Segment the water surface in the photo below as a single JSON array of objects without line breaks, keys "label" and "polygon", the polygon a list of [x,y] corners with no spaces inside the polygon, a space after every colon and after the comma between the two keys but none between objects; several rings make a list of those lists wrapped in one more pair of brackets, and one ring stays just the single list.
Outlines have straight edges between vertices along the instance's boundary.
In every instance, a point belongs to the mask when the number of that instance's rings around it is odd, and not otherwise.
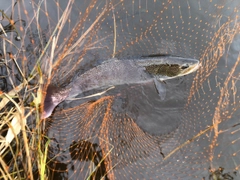
[{"label": "water surface", "polygon": [[[62,103],[55,111],[52,117],[47,120],[46,135],[52,140],[49,149],[49,154],[51,174],[52,179],[83,179],[90,176],[90,172],[99,164],[92,176],[100,178],[106,174],[105,179],[194,179],[209,178],[209,168],[214,170],[220,167],[225,167],[224,173],[236,171],[238,180],[240,163],[239,154],[239,89],[239,29],[239,0],[226,1],[222,0],[204,1],[120,1],[99,1],[74,2],[67,22],[61,32],[54,55],[54,70],[51,75],[51,83],[58,86],[62,87],[69,82],[73,76],[84,72],[104,60],[114,57],[123,58],[154,54],[170,54],[185,57],[200,59],[202,66],[195,74],[166,82],[168,92],[166,100],[161,102],[153,85],[120,86],[110,91],[103,96],[87,101],[75,101]],[[26,31],[27,37],[24,42],[27,49],[25,56],[33,63],[39,55],[39,39],[46,44],[67,5],[66,1],[43,1],[40,7],[39,23],[41,28],[40,38],[34,22]],[[28,14],[21,12],[21,16],[15,15],[29,22],[37,7],[37,3],[24,1],[17,6],[27,10]],[[82,36],[76,49],[69,53],[69,48]],[[43,57],[42,62],[47,62]]]}]

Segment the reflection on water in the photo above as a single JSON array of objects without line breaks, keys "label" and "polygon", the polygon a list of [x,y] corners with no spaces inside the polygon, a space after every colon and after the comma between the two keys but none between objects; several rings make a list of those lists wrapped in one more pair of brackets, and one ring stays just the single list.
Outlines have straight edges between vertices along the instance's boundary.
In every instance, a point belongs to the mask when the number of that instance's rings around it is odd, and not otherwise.
[{"label": "reflection on water", "polygon": [[[57,44],[54,51],[53,66],[50,77],[52,84],[62,87],[68,83],[74,75],[82,73],[105,59],[157,54],[171,54],[186,57],[200,59],[201,66],[197,73],[183,78],[167,82],[168,90],[166,102],[161,102],[152,85],[130,86],[122,86],[110,91],[102,97],[90,102],[75,101],[63,103],[57,108],[52,117],[46,120],[46,129],[45,134],[52,140],[49,149],[49,167],[51,171],[51,176],[60,179],[75,179],[91,177],[103,177],[110,179],[199,179],[204,178],[209,180],[219,167],[226,169],[221,173],[236,172],[233,176],[239,178],[240,174],[239,142],[240,132],[239,126],[240,70],[239,42],[240,38],[239,8],[240,4],[238,0],[171,1],[157,1],[153,0],[141,1],[102,1],[93,0],[88,2],[45,1],[39,4],[40,9],[38,18],[32,18],[39,11],[37,2],[19,2],[16,6],[21,9],[14,17],[20,17],[28,23],[22,34],[26,34],[24,44],[28,48],[28,52],[20,52],[21,56],[18,60],[28,59],[28,67],[25,71],[30,71],[32,62],[36,61],[44,46],[53,39],[52,32],[55,36]],[[42,68],[48,73],[51,53],[49,46],[45,56],[41,59],[43,63]],[[18,51],[9,44],[7,48],[11,51]],[[41,27],[38,31],[36,25]],[[61,18],[64,13],[66,18]],[[92,176],[88,173],[92,170]],[[59,28],[55,31],[57,24]],[[24,67],[26,62],[22,61]]]},{"label": "reflection on water", "polygon": [[[78,179],[86,179],[87,177],[90,179],[98,179],[103,177],[107,180],[108,178],[104,176],[107,174],[106,169],[104,164],[104,160],[102,155],[102,151],[98,145],[97,143],[92,143],[89,141],[84,140],[80,140],[77,142],[73,141],[70,145],[68,151],[67,149],[63,152],[61,156],[57,157],[54,157],[57,150],[58,152],[59,150],[58,142],[54,142],[56,146],[52,145],[50,149],[49,158],[53,158],[54,160],[49,163],[50,170],[51,168],[52,170],[50,176],[53,179],[61,179],[61,173],[54,173],[55,171],[64,172],[68,171],[69,172],[64,175],[67,179],[67,175],[70,174],[74,173],[75,178],[77,175]],[[71,162],[67,163],[63,163],[61,162],[65,159],[71,159]],[[69,156],[70,153],[70,158]]]}]

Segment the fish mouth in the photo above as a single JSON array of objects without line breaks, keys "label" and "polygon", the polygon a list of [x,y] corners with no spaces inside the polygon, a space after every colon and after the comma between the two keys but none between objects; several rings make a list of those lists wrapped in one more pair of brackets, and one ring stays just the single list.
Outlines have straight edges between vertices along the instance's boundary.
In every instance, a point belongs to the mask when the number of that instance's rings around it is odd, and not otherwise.
[{"label": "fish mouth", "polygon": [[189,74],[198,70],[198,69],[201,65],[200,66],[199,60],[198,62],[189,66],[189,68],[182,70],[181,74],[178,75],[181,76]]}]

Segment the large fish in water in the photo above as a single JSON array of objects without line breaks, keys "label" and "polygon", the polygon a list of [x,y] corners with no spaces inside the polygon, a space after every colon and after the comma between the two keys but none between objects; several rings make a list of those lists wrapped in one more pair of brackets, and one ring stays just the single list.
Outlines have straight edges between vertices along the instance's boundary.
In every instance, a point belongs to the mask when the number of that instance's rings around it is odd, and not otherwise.
[{"label": "large fish in water", "polygon": [[97,66],[87,71],[74,79],[69,85],[62,89],[60,89],[51,85],[47,88],[46,96],[44,102],[44,110],[41,118],[46,118],[50,116],[55,107],[60,103],[65,100],[73,98],[83,93],[94,89],[113,86],[125,84],[139,84],[144,83],[153,82],[159,95],[162,100],[166,97],[166,89],[164,85],[163,81],[174,78],[186,75],[191,73],[197,70],[199,66],[199,61],[195,59],[183,58],[179,57],[167,56],[162,56],[152,57],[150,56],[137,59],[128,59],[124,60],[112,59],[108,60]]}]

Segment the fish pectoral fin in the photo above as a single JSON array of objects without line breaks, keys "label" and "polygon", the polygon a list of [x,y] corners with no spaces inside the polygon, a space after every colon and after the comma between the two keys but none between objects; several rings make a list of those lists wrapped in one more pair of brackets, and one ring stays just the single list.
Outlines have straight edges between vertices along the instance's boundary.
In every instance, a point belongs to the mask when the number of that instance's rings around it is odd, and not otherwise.
[{"label": "fish pectoral fin", "polygon": [[154,84],[159,96],[160,96],[161,100],[164,100],[166,96],[166,87],[165,83],[162,82],[157,80],[158,79],[154,78]]}]

